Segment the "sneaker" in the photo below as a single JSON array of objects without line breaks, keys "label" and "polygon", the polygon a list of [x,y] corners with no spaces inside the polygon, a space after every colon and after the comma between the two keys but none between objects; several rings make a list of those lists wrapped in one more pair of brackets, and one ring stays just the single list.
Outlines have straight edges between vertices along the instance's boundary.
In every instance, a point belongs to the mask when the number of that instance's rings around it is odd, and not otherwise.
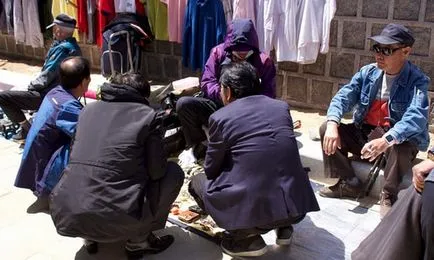
[{"label": "sneaker", "polygon": [[174,241],[174,237],[171,235],[167,235],[159,237],[156,236],[151,232],[146,241],[141,242],[137,242],[127,241],[125,248],[128,259],[138,259],[142,258],[146,254],[157,254],[167,249]]},{"label": "sneaker", "polygon": [[36,201],[30,205],[27,209],[27,213],[31,214],[40,213],[48,213],[49,211],[49,200],[47,196],[43,196],[41,197],[37,197]]},{"label": "sneaker", "polygon": [[338,183],[332,186],[326,187],[324,187],[319,190],[319,194],[323,197],[334,198],[358,198],[359,196],[360,195],[360,198],[364,197],[364,194],[360,194],[362,190],[362,186],[352,186],[348,184],[345,180],[341,179],[339,179]]},{"label": "sneaker", "polygon": [[386,196],[383,191],[382,195],[381,193],[380,208],[380,218],[382,219],[385,217],[392,207],[393,203],[390,197]]},{"label": "sneaker", "polygon": [[238,256],[239,257],[252,257],[264,255],[267,251],[267,246],[263,238],[259,235],[254,235],[241,240],[237,240],[229,238],[224,238],[221,243],[221,247],[224,252],[229,255],[234,257]]},{"label": "sneaker", "polygon": [[282,246],[291,244],[293,232],[293,227],[291,226],[287,227],[278,228],[276,231],[277,235],[276,244]]},{"label": "sneaker", "polygon": [[84,246],[89,255],[96,254],[98,251],[98,243],[94,241],[85,239],[84,242]]}]

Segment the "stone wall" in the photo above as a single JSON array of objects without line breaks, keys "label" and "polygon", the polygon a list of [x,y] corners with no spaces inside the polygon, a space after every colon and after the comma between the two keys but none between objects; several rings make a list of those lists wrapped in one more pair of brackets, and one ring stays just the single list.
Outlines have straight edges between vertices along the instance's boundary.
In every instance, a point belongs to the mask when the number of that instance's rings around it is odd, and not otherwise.
[{"label": "stone wall", "polygon": [[[410,60],[423,69],[434,81],[434,0],[337,0],[337,10],[336,15],[331,24],[330,51],[326,55],[319,54],[316,64],[302,65],[290,62],[283,62],[278,64],[277,89],[277,96],[295,106],[301,107],[326,109],[332,97],[342,84],[347,83],[354,73],[362,66],[374,61],[373,55],[370,50],[372,43],[367,38],[372,35],[379,33],[385,25],[391,22],[400,23],[410,28],[414,33],[416,40]],[[183,67],[181,63],[181,45],[162,41],[156,41],[147,46],[143,58],[143,71],[149,79],[161,82],[166,82],[188,76],[200,74]],[[0,53],[16,56],[43,60],[46,49],[34,49],[28,46],[16,45],[12,36],[0,35]],[[81,45],[84,55],[91,60],[93,68],[99,70],[100,64],[100,50],[94,45]],[[429,90],[434,91],[434,87],[432,85]]]}]

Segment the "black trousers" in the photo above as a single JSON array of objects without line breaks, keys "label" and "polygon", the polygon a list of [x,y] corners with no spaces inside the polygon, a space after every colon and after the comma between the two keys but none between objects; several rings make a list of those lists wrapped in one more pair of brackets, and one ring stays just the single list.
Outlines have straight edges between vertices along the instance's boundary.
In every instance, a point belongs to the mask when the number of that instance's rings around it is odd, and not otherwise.
[{"label": "black trousers", "polygon": [[[339,134],[341,141],[341,149],[337,149],[335,154],[329,156],[323,152],[323,159],[325,175],[326,177],[337,178],[351,178],[356,176],[351,165],[351,161],[348,157],[348,152],[358,156],[361,156],[361,150],[368,141],[368,135],[372,129],[372,127],[366,125],[361,128],[356,127],[354,124],[341,124],[338,128]],[[404,176],[412,168],[412,163],[416,156],[418,151],[416,146],[409,142],[404,142],[398,145],[394,145],[386,150],[386,164],[384,170],[385,183],[383,189],[385,196],[393,201],[395,200],[398,193],[398,188]],[[321,145],[322,145],[326,129],[327,123],[325,122],[320,126]]]},{"label": "black trousers", "polygon": [[184,181],[184,173],[180,166],[173,162],[168,162],[167,167],[166,174],[163,178],[156,181],[149,182],[146,197],[150,204],[154,217],[151,223],[143,223],[142,227],[139,231],[138,237],[131,237],[130,242],[141,242],[146,239],[150,232],[162,229],[165,227],[169,212],[172,204],[177,197]]},{"label": "black trousers", "polygon": [[176,111],[182,127],[186,142],[187,147],[191,147],[202,142],[203,141],[207,140],[206,134],[205,134],[201,126],[208,126],[208,122],[210,115],[222,106],[209,99],[205,98],[197,97],[181,97],[177,102],[176,107]]},{"label": "black trousers", "polygon": [[19,123],[26,120],[26,118],[22,110],[38,110],[41,104],[43,99],[43,95],[36,91],[10,91],[6,91],[0,92],[0,106],[8,118],[14,123]]},{"label": "black trousers", "polygon": [[434,206],[433,202],[434,196],[434,183],[430,182],[425,182],[425,186],[422,195],[417,192],[412,185],[403,192],[402,196],[394,205],[390,211],[371,234],[365,238],[356,250],[352,254],[352,260],[379,259],[394,259],[398,260],[417,259],[423,259],[425,260],[434,259]]},{"label": "black trousers", "polygon": [[[305,215],[290,218],[283,220],[274,222],[263,226],[250,228],[246,229],[233,230],[229,230],[230,235],[233,239],[238,240],[243,239],[251,235],[255,235],[264,234],[274,229],[288,227],[292,225],[292,224],[296,224],[303,220],[305,216]],[[206,187],[206,182],[207,178],[203,172],[192,177],[191,181],[188,188],[189,192],[195,200],[200,208],[206,211],[203,200],[203,195],[205,191]]]}]

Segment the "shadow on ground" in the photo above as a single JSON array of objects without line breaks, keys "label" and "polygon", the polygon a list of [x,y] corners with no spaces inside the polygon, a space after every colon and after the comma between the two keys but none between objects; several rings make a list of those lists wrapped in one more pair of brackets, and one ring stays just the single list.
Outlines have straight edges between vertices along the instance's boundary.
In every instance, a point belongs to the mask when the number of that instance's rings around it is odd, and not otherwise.
[{"label": "shadow on ground", "polygon": [[[198,236],[188,232],[178,227],[169,227],[160,233],[163,234],[170,234],[174,236],[175,240],[174,244],[165,251],[156,255],[147,255],[141,259],[152,260],[162,259],[169,260],[177,260],[181,259],[198,260],[220,260],[224,257],[219,246]],[[124,252],[124,243],[116,243],[112,244],[104,244],[100,245],[98,254],[93,255],[89,255],[84,247],[83,247],[76,253],[75,260],[126,260],[127,258]]]}]

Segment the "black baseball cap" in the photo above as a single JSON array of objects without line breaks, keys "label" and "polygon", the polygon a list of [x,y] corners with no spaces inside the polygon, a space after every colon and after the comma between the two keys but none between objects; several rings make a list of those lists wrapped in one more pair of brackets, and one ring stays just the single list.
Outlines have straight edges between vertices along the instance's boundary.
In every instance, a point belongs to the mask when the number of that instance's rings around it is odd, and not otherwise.
[{"label": "black baseball cap", "polygon": [[370,37],[370,40],[371,39],[381,44],[389,45],[392,44],[403,44],[408,46],[412,46],[414,44],[415,40],[410,30],[402,25],[398,24],[388,24],[382,31],[380,35]]},{"label": "black baseball cap", "polygon": [[73,18],[65,14],[60,14],[54,19],[53,23],[46,27],[47,30],[55,25],[56,25],[68,28],[76,28],[76,20]]}]

